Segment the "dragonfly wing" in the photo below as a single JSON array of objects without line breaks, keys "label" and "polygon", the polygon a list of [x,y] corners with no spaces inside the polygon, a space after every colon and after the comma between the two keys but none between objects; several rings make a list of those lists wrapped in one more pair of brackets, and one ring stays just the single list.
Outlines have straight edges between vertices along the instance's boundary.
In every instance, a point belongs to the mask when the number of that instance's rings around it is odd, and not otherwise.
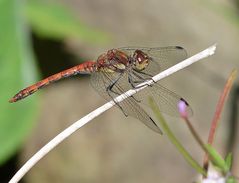
[{"label": "dragonfly wing", "polygon": [[173,92],[168,89],[157,83],[154,84],[137,93],[136,96],[137,98],[141,98],[143,103],[147,105],[148,105],[148,100],[147,96],[152,96],[154,100],[157,104],[159,107],[160,111],[171,116],[178,117],[180,117],[180,114],[178,108],[178,103],[181,101],[185,101],[187,106],[186,109],[187,113],[189,117],[193,115],[193,111],[191,107],[185,99]]},{"label": "dragonfly wing", "polygon": [[119,103],[122,107],[127,113],[128,115],[133,117],[139,120],[145,124],[148,127],[152,130],[158,133],[162,134],[162,132],[161,130],[155,122],[141,106],[136,101],[133,97],[130,97],[125,100]]},{"label": "dragonfly wing", "polygon": [[157,47],[153,48],[141,47],[126,47],[118,48],[121,50],[127,54],[127,55],[132,56],[135,51],[136,50],[140,50],[147,54],[150,58],[151,58],[152,62],[156,62],[159,66],[160,70],[159,69],[157,73],[162,72],[162,71],[167,69],[172,66],[187,58],[187,53],[185,49],[181,47],[177,46],[171,46],[167,47]]},{"label": "dragonfly wing", "polygon": [[[152,76],[170,67],[187,58],[186,50],[181,47],[175,46],[169,47],[148,48],[142,47],[131,47],[119,48],[131,57],[134,53],[136,49],[141,50],[145,53],[150,57],[151,57],[151,61],[147,67],[141,72],[134,70],[130,76],[133,82],[138,82],[140,77],[142,83],[145,79],[149,79],[150,77],[145,75],[145,73]],[[186,101],[181,97],[175,93],[160,85],[156,83],[135,95],[135,98],[144,100],[144,103],[148,104],[148,100],[147,96],[151,95],[157,103],[161,111],[172,116],[180,116],[178,109],[178,103],[182,100]],[[188,114],[190,117],[193,113],[191,108],[188,104],[187,109]]]},{"label": "dragonfly wing", "polygon": [[[106,88],[120,76],[116,73],[110,73],[98,72],[92,74],[91,83],[94,89],[103,97],[107,100],[112,100],[112,97],[115,97],[123,93],[128,90],[131,86],[127,81],[125,84],[125,82],[127,78],[127,74],[123,75],[114,86],[112,89],[115,92],[109,91],[111,93],[107,93]],[[133,97],[128,97],[127,99],[121,102],[117,105],[123,112],[126,116],[131,116],[139,120],[145,124],[148,127],[154,131],[158,133],[162,133],[160,129],[154,121],[147,113],[138,103],[136,99]]]},{"label": "dragonfly wing", "polygon": [[[91,74],[91,84],[94,89],[103,97],[107,100],[112,100],[112,98],[116,97],[121,94],[130,89],[131,87],[129,83],[128,82],[127,75],[126,73],[122,75],[120,73],[114,72],[96,72]],[[107,93],[107,88],[111,85],[113,84],[114,83],[116,84],[112,87],[112,91],[108,90],[108,92]]]}]

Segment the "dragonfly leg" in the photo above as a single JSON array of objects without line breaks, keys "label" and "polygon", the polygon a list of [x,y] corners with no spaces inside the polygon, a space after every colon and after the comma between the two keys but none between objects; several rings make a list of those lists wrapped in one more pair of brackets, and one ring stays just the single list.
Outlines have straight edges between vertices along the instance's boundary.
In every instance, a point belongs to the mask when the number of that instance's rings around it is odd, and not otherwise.
[{"label": "dragonfly leg", "polygon": [[[134,81],[132,80],[132,76],[130,73],[128,77],[128,82],[131,84],[132,88],[137,89],[136,85],[134,84],[138,84],[142,82],[143,81]],[[135,96],[131,96],[136,102],[140,103],[142,101],[140,100],[135,98]],[[139,88],[139,87],[138,86],[138,88]]]},{"label": "dragonfly leg", "polygon": [[138,77],[143,78],[137,74],[138,73],[148,76],[150,76],[148,78],[144,78],[145,79],[152,80],[155,84],[156,82],[153,78],[152,79],[153,75],[140,71],[135,71],[138,72],[133,74],[136,74]]},{"label": "dragonfly leg", "polygon": [[[133,73],[135,74],[139,77],[145,80],[146,79],[150,79],[154,76],[152,75],[138,70],[132,70],[136,72]],[[144,75],[149,77],[147,78],[143,78],[137,74],[135,73],[137,73]]]},{"label": "dragonfly leg", "polygon": [[[128,81],[132,87],[132,88],[136,88],[135,83],[138,83],[134,81],[133,82],[132,75],[130,73],[128,76]],[[140,81],[137,82],[140,83]]]},{"label": "dragonfly leg", "polygon": [[121,78],[123,74],[124,73],[120,74],[118,78],[113,81],[106,89],[106,90],[108,94],[112,99],[115,103],[121,110],[126,117],[129,115],[125,112],[120,104],[114,100],[114,98],[111,94],[111,92],[117,95],[119,95],[121,94],[113,90],[113,88],[120,78]]},{"label": "dragonfly leg", "polygon": [[[135,70],[133,71],[136,71],[132,73],[137,77],[143,81],[139,81],[139,83],[142,82],[146,80],[152,80],[154,84],[155,83],[157,82],[152,78],[153,76],[144,72]],[[138,73],[148,76],[148,78],[144,78],[138,74]],[[151,87],[153,85],[146,84],[146,85]]]},{"label": "dragonfly leg", "polygon": [[[137,85],[145,81],[146,79],[147,81],[147,78],[144,78],[137,74],[138,73],[132,72],[130,75],[129,73],[128,80],[132,87],[136,89],[139,88],[143,87],[144,85],[138,87],[135,85]],[[132,74],[138,78],[140,80],[133,80],[132,78]],[[150,78],[148,78],[148,80],[152,80],[151,76]],[[147,86],[151,86],[152,85],[146,84]],[[154,79],[153,82],[155,83]]]}]

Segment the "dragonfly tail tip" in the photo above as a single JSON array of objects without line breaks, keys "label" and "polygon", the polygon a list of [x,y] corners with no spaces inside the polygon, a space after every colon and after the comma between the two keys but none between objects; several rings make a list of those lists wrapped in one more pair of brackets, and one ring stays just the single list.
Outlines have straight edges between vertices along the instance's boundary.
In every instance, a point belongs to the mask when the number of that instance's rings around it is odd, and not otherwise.
[{"label": "dragonfly tail tip", "polygon": [[12,97],[9,101],[9,103],[13,103],[18,101],[19,100],[15,97]]},{"label": "dragonfly tail tip", "polygon": [[14,98],[11,98],[9,101],[9,103],[14,103],[15,102]]}]

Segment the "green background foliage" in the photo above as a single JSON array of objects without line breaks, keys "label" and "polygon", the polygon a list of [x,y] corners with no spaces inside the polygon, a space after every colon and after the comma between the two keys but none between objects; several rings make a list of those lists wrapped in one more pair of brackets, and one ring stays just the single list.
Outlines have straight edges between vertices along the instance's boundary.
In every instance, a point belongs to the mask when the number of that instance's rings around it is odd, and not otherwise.
[{"label": "green background foliage", "polygon": [[105,33],[95,30],[93,30],[76,18],[72,12],[62,5],[51,3],[47,3],[43,1],[33,1],[5,0],[1,0],[0,5],[0,87],[0,164],[4,163],[20,146],[33,127],[37,112],[38,106],[38,99],[35,97],[25,101],[12,104],[8,103],[8,100],[19,90],[35,82],[38,75],[33,53],[29,28],[32,28],[34,32],[40,36],[60,40],[67,38],[73,38],[90,43],[103,43],[108,39]]},{"label": "green background foliage", "polygon": [[0,1],[0,13],[1,11],[0,22],[1,26],[0,33],[0,88],[1,86],[0,95],[0,159],[0,163],[2,163],[13,154],[23,141],[33,125],[33,122],[36,115],[37,103],[37,98],[32,99],[27,101],[14,104],[7,103],[12,94],[36,79],[36,69],[29,39],[29,32],[26,26],[24,16],[22,16],[24,4],[21,1],[5,0]]}]

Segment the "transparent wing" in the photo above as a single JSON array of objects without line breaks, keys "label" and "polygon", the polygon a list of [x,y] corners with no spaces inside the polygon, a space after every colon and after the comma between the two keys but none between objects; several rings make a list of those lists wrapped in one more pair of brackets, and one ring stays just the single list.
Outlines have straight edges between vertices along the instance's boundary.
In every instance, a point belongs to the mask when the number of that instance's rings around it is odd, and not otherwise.
[{"label": "transparent wing", "polygon": [[[108,101],[117,96],[123,93],[128,90],[128,89],[131,88],[130,84],[126,81],[128,81],[127,77],[127,73],[123,73],[125,74],[120,76],[120,74],[118,73],[97,72],[93,73],[91,79],[91,83],[94,89],[103,97]],[[123,112],[126,116],[129,115],[139,120],[145,124],[148,127],[154,131],[158,133],[162,133],[160,129],[150,116],[148,115],[144,109],[140,107],[140,106],[137,102],[134,97],[128,97],[127,99],[119,103],[118,102],[118,106]],[[114,82],[117,80],[116,84],[113,86],[112,91],[106,92],[106,88]],[[120,77],[120,79],[117,78]]]},{"label": "transparent wing", "polygon": [[[114,72],[106,72],[102,71],[100,72],[96,72],[91,74],[91,84],[94,89],[103,97],[107,100],[112,100],[112,98],[116,97],[119,95],[132,88],[128,81],[127,77],[127,73],[124,73],[122,76],[120,73]],[[112,92],[108,93],[106,88],[113,84],[115,81],[116,83],[112,89],[115,92]]]},{"label": "transparent wing", "polygon": [[153,48],[141,47],[123,47],[118,49],[126,53],[127,55],[132,56],[135,51],[136,50],[140,50],[147,54],[151,59],[152,62],[149,65],[146,69],[150,74],[154,75],[165,70],[174,65],[187,58],[187,53],[185,49],[181,47],[177,46],[171,46],[167,47],[157,47]]},{"label": "transparent wing", "polygon": [[[156,83],[151,86],[148,87],[141,91],[134,95],[137,99],[141,99],[144,104],[148,105],[148,97],[145,96],[152,96],[152,97],[159,107],[160,111],[171,116],[178,117],[180,117],[180,114],[178,110],[178,103],[183,100],[184,101],[187,101],[180,96],[164,87],[157,83]],[[186,102],[187,106],[186,110],[189,117],[193,115],[193,111],[190,105]]]},{"label": "transparent wing", "polygon": [[[170,67],[187,58],[186,50],[181,47],[175,46],[169,47],[148,48],[142,47],[131,47],[119,48],[123,51],[130,56],[132,56],[134,52],[138,49],[143,51],[145,53],[149,55],[152,59],[148,66],[143,70],[143,74],[136,71],[132,71],[132,73],[130,76],[132,81],[136,84],[142,82],[146,79],[151,78],[144,73],[149,74],[152,76]],[[154,85],[145,89],[134,96],[139,100],[143,100],[143,103],[148,104],[148,95],[152,96],[157,103],[161,111],[172,116],[180,116],[178,109],[178,102],[183,99],[182,97],[162,86],[156,83]],[[192,109],[188,104],[187,109],[188,115],[190,116],[193,114]]]}]

